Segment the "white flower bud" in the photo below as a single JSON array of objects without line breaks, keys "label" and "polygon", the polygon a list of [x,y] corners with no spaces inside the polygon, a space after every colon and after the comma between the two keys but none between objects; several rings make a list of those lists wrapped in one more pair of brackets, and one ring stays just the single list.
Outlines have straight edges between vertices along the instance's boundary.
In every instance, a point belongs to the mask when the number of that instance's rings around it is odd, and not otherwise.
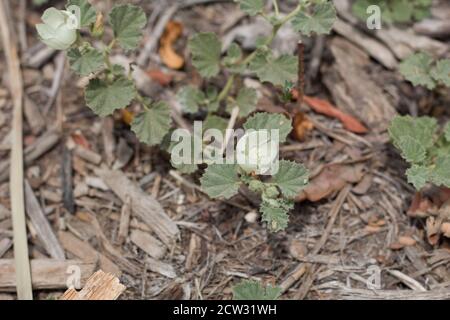
[{"label": "white flower bud", "polygon": [[76,16],[70,12],[53,8],[49,8],[44,13],[41,18],[44,23],[36,25],[36,28],[42,41],[51,48],[58,50],[67,50],[76,40],[77,36],[78,20]]},{"label": "white flower bud", "polygon": [[271,139],[270,135],[268,130],[262,130],[256,131],[252,130],[248,132],[238,141],[236,149],[237,153],[237,162],[244,171],[248,173],[254,173],[259,175],[272,174],[278,158],[278,150],[279,144],[277,139]]}]

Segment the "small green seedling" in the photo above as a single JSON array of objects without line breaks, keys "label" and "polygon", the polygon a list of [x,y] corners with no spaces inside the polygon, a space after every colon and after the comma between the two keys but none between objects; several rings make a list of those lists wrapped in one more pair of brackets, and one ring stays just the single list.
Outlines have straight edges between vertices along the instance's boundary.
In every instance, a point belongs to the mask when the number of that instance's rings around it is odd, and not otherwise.
[{"label": "small green seedling", "polygon": [[147,22],[146,15],[142,9],[133,5],[115,5],[109,15],[108,21],[113,31],[113,39],[107,44],[100,41],[100,45],[94,46],[92,39],[103,40],[104,23],[102,14],[95,11],[94,7],[86,0],[68,0],[65,10],[58,10],[54,8],[47,9],[42,16],[43,23],[36,26],[37,30],[42,41],[53,49],[66,51],[71,69],[80,76],[90,79],[85,91],[86,104],[98,115],[104,117],[112,114],[115,110],[125,108],[135,101],[141,104],[143,111],[134,117],[131,128],[142,142],[152,145],[159,144],[170,128],[171,122],[169,107],[165,102],[154,102],[147,98],[140,95],[132,78],[132,65],[127,71],[123,66],[111,63],[110,55],[113,48],[119,47],[128,52],[137,48],[142,35],[142,30]]},{"label": "small green seedling", "polygon": [[354,15],[366,22],[370,15],[367,11],[368,7],[375,5],[379,7],[381,11],[381,17],[384,22],[389,23],[406,23],[423,20],[430,15],[430,8],[433,0],[357,0],[353,3],[352,10]]},{"label": "small green seedling", "polygon": [[403,117],[396,117],[389,128],[389,132],[395,147],[400,150],[402,156],[411,166],[406,172],[409,183],[413,184],[417,190],[421,190],[428,183],[432,183],[438,186],[450,187],[450,122],[441,130],[434,118],[427,117],[413,118],[408,115]]},{"label": "small green seedling", "polygon": [[278,300],[281,294],[281,288],[274,286],[269,285],[265,286],[260,283],[261,282],[250,280],[244,280],[238,284],[233,287],[233,299],[236,300]]},{"label": "small green seedling", "polygon": [[435,89],[438,86],[443,86],[450,87],[450,59],[443,59],[436,61],[427,53],[420,52],[410,56],[400,64],[400,71],[403,76],[414,85],[421,85],[431,90]]}]

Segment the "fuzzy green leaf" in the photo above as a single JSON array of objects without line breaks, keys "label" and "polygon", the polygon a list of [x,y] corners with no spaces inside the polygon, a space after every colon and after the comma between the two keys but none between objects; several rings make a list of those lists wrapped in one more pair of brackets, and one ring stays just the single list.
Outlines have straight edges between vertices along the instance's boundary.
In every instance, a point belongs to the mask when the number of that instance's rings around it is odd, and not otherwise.
[{"label": "fuzzy green leaf", "polygon": [[202,188],[211,198],[230,198],[238,193],[238,190],[241,183],[237,173],[236,166],[232,164],[210,164],[204,174],[200,180]]},{"label": "fuzzy green leaf", "polygon": [[76,6],[80,8],[80,27],[84,27],[88,26],[96,21],[96,12],[95,10],[87,0],[69,0],[66,6],[67,9],[71,6]]},{"label": "fuzzy green leaf", "polygon": [[190,113],[194,113],[198,112],[200,106],[205,100],[205,94],[198,89],[192,86],[185,86],[177,93],[177,97],[179,102],[182,106],[184,111]]},{"label": "fuzzy green leaf", "polygon": [[132,50],[137,48],[142,35],[142,30],[147,23],[147,19],[144,11],[139,7],[132,5],[118,5],[113,8],[110,14],[110,22],[114,32],[114,36],[119,43],[121,47],[127,50]]},{"label": "fuzzy green leaf", "polygon": [[81,51],[77,48],[70,49],[67,54],[71,69],[81,76],[86,76],[97,71],[98,71],[104,67],[104,58],[102,53],[94,48],[91,47]]},{"label": "fuzzy green leaf", "polygon": [[239,108],[239,116],[241,117],[245,117],[255,110],[258,100],[256,89],[244,87],[239,92],[235,102],[228,107],[230,111],[234,106],[238,106]]},{"label": "fuzzy green leaf", "polygon": [[289,217],[288,213],[294,206],[292,201],[288,201],[283,199],[264,199],[260,207],[260,210],[262,214],[262,221],[267,222],[269,230],[273,232],[277,232],[286,229],[288,225]]},{"label": "fuzzy green leaf", "polygon": [[398,147],[402,151],[402,155],[404,159],[411,163],[422,163],[426,159],[427,155],[427,151],[424,146],[420,144],[420,142],[412,137],[408,136],[402,136],[397,143]]},{"label": "fuzzy green leaf", "polygon": [[236,1],[240,3],[240,9],[247,14],[251,16],[254,16],[262,12],[264,8],[265,2],[264,0],[238,0]]},{"label": "fuzzy green leaf", "polygon": [[431,176],[431,181],[437,185],[440,186],[450,187],[450,155],[443,155],[445,156],[440,156],[436,159],[434,168],[432,169]]},{"label": "fuzzy green leaf", "polygon": [[250,280],[245,280],[233,287],[233,299],[236,300],[277,300],[281,294],[281,288],[277,287],[273,287],[270,285],[264,286],[260,283],[256,281]]},{"label": "fuzzy green leaf", "polygon": [[431,64],[432,66],[433,61],[432,57],[426,53],[417,53],[410,56],[400,64],[399,69],[402,75],[409,81],[415,85],[422,85],[426,87],[431,90],[435,88],[436,84],[430,74]]},{"label": "fuzzy green leaf", "polygon": [[308,184],[309,177],[309,173],[307,169],[301,164],[295,162],[284,160],[280,160],[278,172],[272,176],[270,182],[276,185],[281,191],[283,195],[289,198],[294,198],[299,195],[300,191]]},{"label": "fuzzy green leaf", "polygon": [[408,169],[406,173],[408,180],[408,182],[412,184],[417,190],[420,190],[426,185],[430,178],[430,173],[428,168],[424,166],[413,165],[412,167]]},{"label": "fuzzy green leaf", "polygon": [[450,122],[448,123],[447,124],[444,130],[444,136],[447,142],[450,142]]},{"label": "fuzzy green leaf", "polygon": [[297,76],[297,72],[298,60],[295,56],[289,55],[283,55],[277,58],[274,57],[271,52],[263,50],[258,50],[255,57],[251,62],[249,66],[249,70],[256,73],[261,82],[271,82],[272,84],[282,86],[288,81],[294,81]]},{"label": "fuzzy green leaf", "polygon": [[296,15],[292,21],[292,24],[295,30],[298,31],[307,36],[309,36],[313,33],[319,34],[329,34],[331,30],[336,19],[336,11],[332,2],[326,2],[317,5],[314,7],[311,13],[305,11],[301,11]]},{"label": "fuzzy green leaf", "polygon": [[414,118],[407,116],[402,117],[397,117],[393,120],[389,129],[389,132],[395,146],[403,151],[401,146],[406,146],[407,148],[408,141],[403,138],[408,137],[416,141],[418,145],[419,145],[427,150],[434,144],[434,136],[436,132],[437,128],[437,123],[436,119],[428,117]]},{"label": "fuzzy green leaf", "polygon": [[285,142],[287,137],[291,131],[292,127],[291,120],[285,116],[281,114],[274,114],[261,112],[255,114],[248,119],[243,125],[244,129],[249,130],[249,129],[260,130],[267,129],[265,130],[279,129],[279,139],[280,143]]},{"label": "fuzzy green leaf", "polygon": [[214,115],[208,115],[205,120],[203,124],[203,130],[204,132],[209,129],[217,129],[223,132],[225,132],[226,128],[227,128],[228,122],[227,120],[221,117]]},{"label": "fuzzy green leaf", "polygon": [[169,106],[164,102],[157,102],[148,109],[141,113],[136,116],[131,124],[131,130],[135,132],[140,141],[149,145],[153,145],[160,144],[166,134],[170,129],[171,119]]},{"label": "fuzzy green leaf", "polygon": [[133,82],[122,76],[118,78],[111,83],[98,79],[92,79],[87,86],[85,93],[85,99],[89,107],[99,116],[106,116],[112,114],[114,110],[127,107],[136,95],[136,90]]},{"label": "fuzzy green leaf", "polygon": [[438,61],[431,71],[431,75],[433,78],[435,80],[442,83],[447,86],[450,87],[450,59],[443,59]]},{"label": "fuzzy green leaf", "polygon": [[207,78],[216,76],[220,72],[221,43],[216,34],[212,33],[198,33],[191,38],[189,42],[189,49],[192,54],[192,62],[194,66],[203,77]]}]

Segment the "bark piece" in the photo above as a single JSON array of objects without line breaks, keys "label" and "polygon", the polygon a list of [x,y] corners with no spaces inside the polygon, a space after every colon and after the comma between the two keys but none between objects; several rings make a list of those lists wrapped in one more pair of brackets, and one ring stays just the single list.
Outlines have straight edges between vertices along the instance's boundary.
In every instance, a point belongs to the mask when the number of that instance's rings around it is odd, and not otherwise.
[{"label": "bark piece", "polygon": [[0,258],[11,248],[12,244],[12,243],[11,239],[7,238],[3,238],[5,239],[0,240]]},{"label": "bark piece", "polygon": [[120,283],[119,279],[113,275],[106,273],[101,270],[99,270],[89,278],[86,284],[82,290],[78,292],[74,289],[68,289],[59,300],[115,300],[125,291],[126,287]]},{"label": "bark piece", "polygon": [[46,123],[44,118],[41,112],[35,102],[25,95],[24,100],[24,114],[27,121],[33,134],[37,135],[42,132],[45,128],[46,127]]},{"label": "bark piece", "polygon": [[47,252],[52,258],[60,260],[64,260],[65,258],[64,252],[55,235],[35,196],[31,187],[27,180],[25,180],[24,188],[25,192],[25,200],[26,212],[32,223],[32,224],[36,231],[38,237],[43,244]]},{"label": "bark piece", "polygon": [[395,108],[378,84],[373,81],[365,69],[370,66],[370,60],[367,54],[348,41],[338,37],[332,40],[330,47],[335,59],[335,63],[329,68],[324,70],[323,79],[325,84],[332,94],[337,105],[345,112],[357,117],[371,128],[371,132],[375,133],[384,132],[387,128],[393,117],[397,115]]},{"label": "bark piece", "polygon": [[[37,259],[31,261],[32,286],[34,290],[51,289],[60,289],[67,288],[68,270],[75,267],[80,271],[80,280],[81,286],[85,284],[87,279],[93,274],[95,266],[93,263],[88,263],[77,260],[67,260],[63,261],[50,259]],[[0,259],[0,291],[11,292],[16,291],[16,277],[14,260],[10,259]]]},{"label": "bark piece", "polygon": [[91,150],[85,148],[79,145],[77,145],[74,149],[74,153],[79,157],[84,160],[96,165],[98,165],[101,163],[102,159],[101,155]]},{"label": "bark piece", "polygon": [[60,241],[65,250],[85,262],[98,263],[101,269],[102,269],[106,272],[119,276],[121,275],[121,271],[119,267],[113,262],[105,256],[93,248],[90,244],[86,242],[81,240],[68,232],[59,232],[58,235]]},{"label": "bark piece", "polygon": [[169,247],[170,247],[177,238],[179,234],[179,230],[177,226],[167,215],[162,207],[156,199],[150,195],[147,194],[141,189],[127,178],[123,172],[110,170],[107,169],[97,170],[97,173],[102,179],[124,203],[128,195],[130,197],[132,212],[133,214],[145,222],[160,239]]},{"label": "bark piece", "polygon": [[172,279],[177,277],[176,273],[172,265],[159,261],[149,257],[147,257],[146,261],[146,265],[148,269],[152,271],[160,274],[164,276]]},{"label": "bark piece", "polygon": [[397,66],[397,61],[395,57],[388,48],[381,43],[370,37],[368,37],[360,32],[349,24],[345,23],[343,20],[337,19],[334,24],[333,28],[337,33],[351,41],[353,43],[357,45],[375,59],[384,65],[387,69],[395,69]]},{"label": "bark piece", "polygon": [[160,241],[149,234],[145,232],[138,230],[133,230],[131,233],[130,238],[133,243],[153,258],[158,259],[162,258],[166,252],[166,248],[164,246]]}]

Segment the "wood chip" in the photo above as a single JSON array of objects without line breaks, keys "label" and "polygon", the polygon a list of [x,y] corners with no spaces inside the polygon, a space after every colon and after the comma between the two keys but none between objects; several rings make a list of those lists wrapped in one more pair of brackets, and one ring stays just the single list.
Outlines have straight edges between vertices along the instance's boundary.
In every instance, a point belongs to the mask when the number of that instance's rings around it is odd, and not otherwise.
[{"label": "wood chip", "polygon": [[74,149],[74,154],[84,160],[93,164],[98,165],[101,163],[102,159],[101,155],[91,150],[85,148],[79,145],[77,145]]},{"label": "wood chip", "polygon": [[110,170],[107,169],[97,170],[97,173],[102,179],[123,202],[129,195],[131,202],[132,213],[137,217],[144,221],[161,240],[169,247],[172,245],[179,235],[179,230],[177,226],[167,215],[162,207],[156,199],[150,195],[147,194],[141,189],[127,178],[123,172]]},{"label": "wood chip", "polygon": [[85,262],[98,263],[101,269],[106,272],[111,273],[117,276],[121,276],[121,271],[119,267],[107,257],[100,253],[96,250],[87,242],[83,241],[76,237],[72,234],[68,232],[59,232],[58,237],[61,243],[65,250]]},{"label": "wood chip", "polygon": [[24,101],[24,114],[28,124],[29,124],[30,128],[34,135],[38,135],[39,134],[45,129],[46,125],[45,119],[44,118],[39,108],[36,103],[27,96],[25,94]]},{"label": "wood chip", "polygon": [[160,274],[164,276],[172,279],[177,277],[177,275],[172,265],[159,261],[149,257],[145,260],[147,268],[152,271]]},{"label": "wood chip", "polygon": [[88,279],[83,289],[78,292],[72,288],[67,290],[59,300],[116,300],[126,289],[126,287],[120,283],[119,279],[113,275],[106,273],[101,270],[99,270]]},{"label": "wood chip", "polygon": [[25,182],[25,198],[26,212],[31,221],[36,232],[38,237],[42,243],[47,252],[52,258],[60,260],[64,260],[65,258],[64,252],[55,235],[52,228],[49,223],[39,204],[38,200],[36,198],[30,185],[26,179]]},{"label": "wood chip", "polygon": [[132,230],[130,237],[131,241],[142,250],[152,257],[156,259],[160,259],[165,255],[166,249],[162,243],[157,239],[148,233],[138,230]]},{"label": "wood chip", "polygon": [[12,243],[11,239],[7,238],[3,238],[5,239],[0,240],[0,258],[11,248],[12,244]]},{"label": "wood chip", "polygon": [[[80,281],[81,285],[85,285],[86,281],[94,272],[95,264],[91,263],[87,263],[77,260],[68,260],[62,261],[50,259],[39,259],[37,260],[31,260],[32,285],[34,290],[53,289],[63,289],[67,288],[68,270],[75,267],[79,268],[80,274]],[[8,259],[0,259],[0,291],[7,292],[12,292],[16,290],[16,275],[15,271],[14,260]]]},{"label": "wood chip", "polygon": [[131,201],[130,197],[127,197],[122,207],[120,218],[119,230],[118,232],[117,241],[120,245],[124,243],[128,235],[131,215]]}]

